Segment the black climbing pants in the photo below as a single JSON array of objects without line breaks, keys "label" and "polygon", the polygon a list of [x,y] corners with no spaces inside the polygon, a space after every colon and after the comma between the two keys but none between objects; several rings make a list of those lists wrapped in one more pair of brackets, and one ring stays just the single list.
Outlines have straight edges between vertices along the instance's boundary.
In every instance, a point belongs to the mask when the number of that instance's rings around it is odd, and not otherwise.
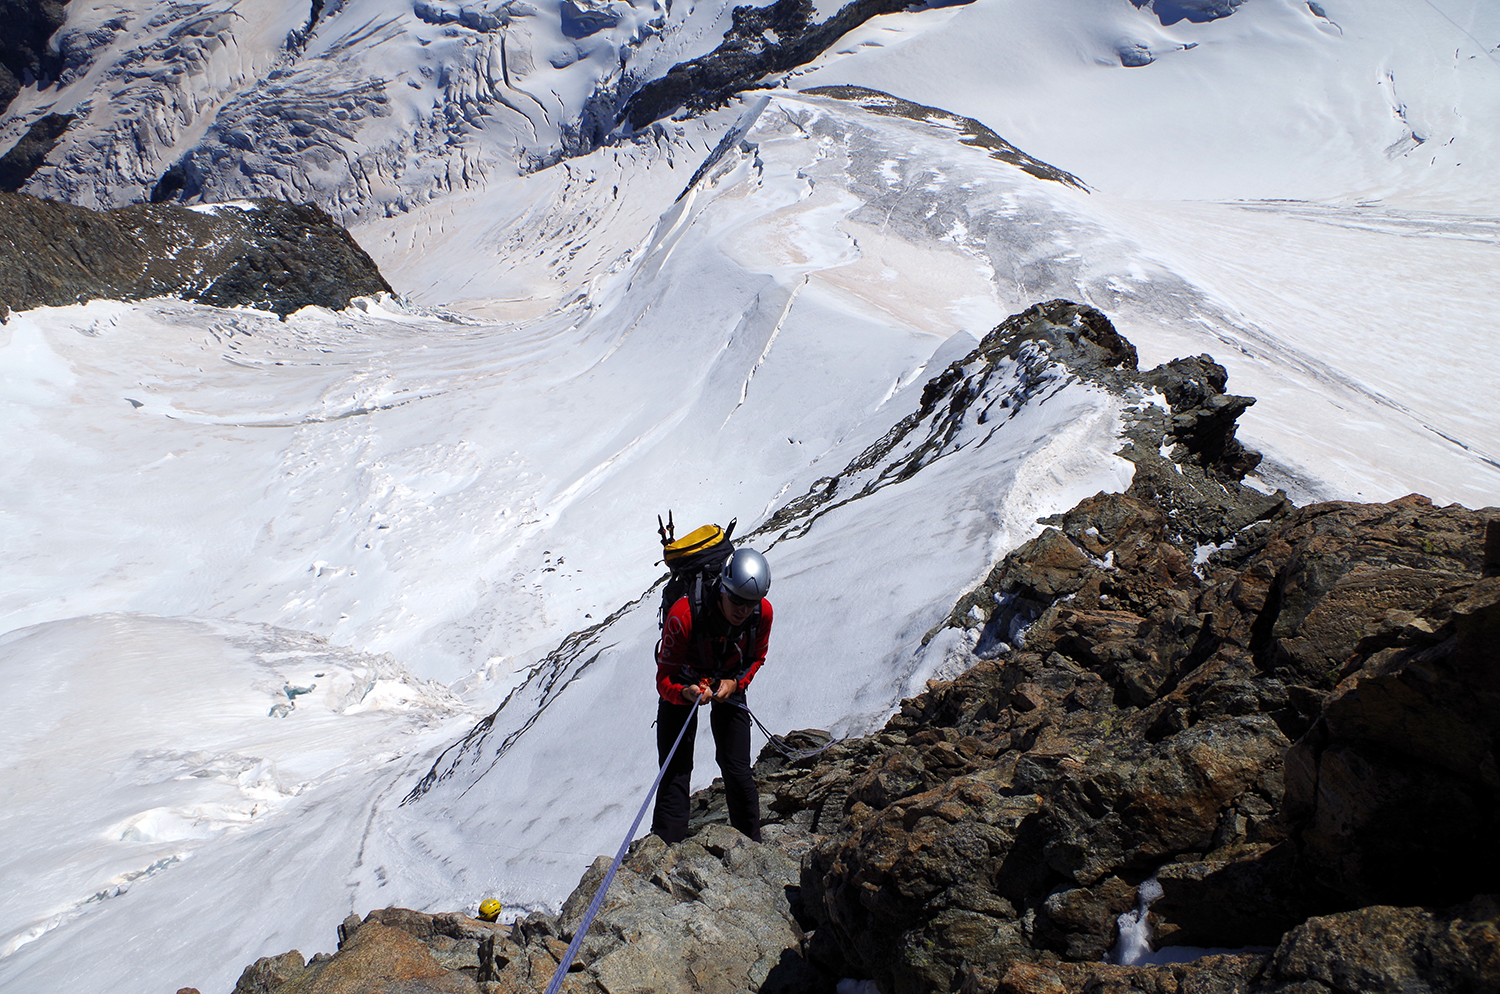
[{"label": "black climbing pants", "polygon": [[[753,840],[760,841],[760,816],[758,791],[753,778],[750,756],[750,715],[742,706],[746,695],[738,690],[727,702],[711,702],[710,724],[716,747],[716,759],[724,781],[731,825]],[[657,729],[658,763],[664,762],[685,721],[692,723],[664,776],[656,798],[651,832],[669,843],[681,841],[687,834],[689,814],[689,796],[699,707],[658,701]]]}]

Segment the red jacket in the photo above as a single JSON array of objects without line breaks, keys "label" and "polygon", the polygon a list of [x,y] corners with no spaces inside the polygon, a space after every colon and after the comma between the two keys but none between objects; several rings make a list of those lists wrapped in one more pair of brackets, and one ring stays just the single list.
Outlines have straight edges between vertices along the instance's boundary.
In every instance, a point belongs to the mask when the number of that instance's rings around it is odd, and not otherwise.
[{"label": "red jacket", "polygon": [[[753,620],[737,631],[732,631],[715,605],[705,604],[699,622],[710,627],[710,639],[694,639],[690,600],[684,596],[674,604],[668,614],[657,655],[657,685],[660,696],[670,703],[683,703],[682,690],[706,677],[715,680],[735,678],[740,692],[745,690],[765,660],[773,615],[771,602],[761,599],[759,622]],[[756,631],[753,645],[749,645],[751,629]]]}]

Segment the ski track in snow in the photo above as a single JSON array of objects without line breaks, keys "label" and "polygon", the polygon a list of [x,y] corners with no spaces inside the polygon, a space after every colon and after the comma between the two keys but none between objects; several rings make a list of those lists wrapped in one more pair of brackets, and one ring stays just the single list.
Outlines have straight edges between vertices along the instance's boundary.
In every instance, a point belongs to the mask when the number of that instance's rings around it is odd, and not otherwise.
[{"label": "ski track in snow", "polygon": [[[1036,519],[1129,480],[1114,451],[1121,401],[1059,377],[988,423],[928,424],[883,451],[924,385],[1008,314],[1057,296],[1098,305],[1140,349],[1143,366],[1206,350],[1230,370],[1229,390],[1257,396],[1240,435],[1268,455],[1260,479],[1306,497],[1388,499],[1413,491],[1474,506],[1500,503],[1500,373],[1485,362],[1500,311],[1500,201],[1480,178],[1499,163],[1500,75],[1479,47],[1500,43],[1500,19],[1483,3],[1428,12],[1395,1],[1243,4],[1229,19],[1169,26],[1123,2],[990,3],[890,15],[863,26],[790,82],[873,86],[973,119],[1090,186],[1091,194],[1025,175],[937,122],[871,114],[850,102],[782,89],[533,171],[573,140],[563,127],[617,71],[622,38],[648,75],[715,47],[733,5],[677,6],[657,29],[644,5],[586,39],[563,38],[551,2],[493,32],[421,21],[395,0],[354,0],[328,12],[296,56],[281,43],[306,12],[127,21],[100,34],[70,87],[22,91],[0,142],[49,109],[69,110],[132,64],[161,69],[167,34],[190,22],[202,76],[138,75],[76,133],[138,149],[101,170],[63,147],[36,192],[129,200],[197,142],[292,148],[281,172],[215,174],[223,197],[267,193],[314,199],[341,214],[406,298],[276,318],[164,301],[36,309],[0,325],[0,537],[8,556],[0,599],[3,878],[0,983],[6,991],[224,989],[259,955],[330,949],[342,916],[392,904],[448,911],[497,895],[511,911],[558,905],[596,853],[612,851],[650,778],[657,510],[685,523],[738,517],[774,565],[777,632],[751,704],[770,727],[860,732],[968,656],[960,638],[922,639],[990,565],[1038,530]],[[155,966],[129,970],[75,952],[85,928],[92,947],[150,948]],[[294,141],[297,115],[324,121],[323,144]],[[70,7],[70,26],[100,28],[109,11]],[[1118,64],[1124,43],[1156,60],[1131,70]],[[695,787],[716,772],[702,736]],[[1002,369],[986,389],[1020,397]],[[438,757],[442,779],[412,794]],[[902,458],[923,466],[897,482]]]}]

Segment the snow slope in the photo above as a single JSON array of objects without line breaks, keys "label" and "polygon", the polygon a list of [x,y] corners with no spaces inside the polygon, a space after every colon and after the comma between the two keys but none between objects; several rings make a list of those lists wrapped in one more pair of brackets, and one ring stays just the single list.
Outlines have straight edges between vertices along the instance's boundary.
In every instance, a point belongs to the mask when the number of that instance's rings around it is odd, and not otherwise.
[{"label": "snow slope", "polygon": [[[1123,401],[1061,379],[1032,394],[1001,369],[991,389],[1016,400],[1003,424],[963,423],[956,444],[899,483],[879,442],[917,407],[923,384],[1006,315],[1053,296],[1094,302],[1140,348],[1144,364],[1208,350],[1231,370],[1230,389],[1259,397],[1240,435],[1269,455],[1260,479],[1305,496],[1391,498],[1413,490],[1475,506],[1500,503],[1500,373],[1485,361],[1500,301],[1493,166],[1500,24],[1485,2],[1303,4],[1249,0],[1224,19],[1172,23],[1125,0],[986,1],[877,18],[784,87],[532,170],[573,148],[601,94],[713,48],[730,5],[609,6],[583,26],[559,5],[416,5],[350,0],[286,47],[300,14],[236,7],[216,34],[179,8],[69,6],[69,27],[98,34],[68,85],[24,92],[2,134],[49,109],[93,108],[34,189],[94,204],[138,198],[191,149],[238,150],[202,174],[208,199],[260,192],[316,199],[346,218],[404,298],[276,318],[161,301],[38,309],[0,325],[0,668],[5,673],[0,981],[6,991],[225,989],[257,955],[331,948],[342,915],[388,904],[467,908],[493,893],[512,909],[557,903],[596,853],[614,850],[649,779],[655,514],[670,507],[684,524],[739,516],[743,535],[795,500],[811,513],[753,537],[775,570],[773,654],[750,701],[771,728],[865,729],[930,676],[962,662],[962,645],[919,642],[995,559],[1037,530],[1037,518],[1128,480],[1113,437]],[[1038,179],[961,140],[959,113],[1089,184],[1089,192]],[[902,115],[802,87],[868,86],[953,113]],[[1122,67],[1123,40],[1144,44],[1156,61]],[[83,935],[92,949],[128,949],[128,963],[75,954]],[[440,755],[445,780],[403,804]],[[167,72],[190,49],[203,72]],[[1425,142],[1400,149],[1406,124]]]},{"label": "snow slope", "polygon": [[[258,625],[125,614],[105,614],[20,629],[0,638],[0,670],[9,689],[2,740],[7,757],[25,757],[0,768],[7,803],[0,820],[7,842],[0,864],[7,882],[2,903],[8,927],[0,952],[5,957],[54,930],[116,910],[148,933],[180,927],[140,920],[135,889],[224,849],[216,841],[243,835],[237,849],[278,847],[263,826],[294,818],[308,831],[305,858],[313,858],[320,833],[326,849],[341,851],[347,840],[323,822],[312,828],[332,793],[345,815],[385,766],[422,749],[432,738],[431,726],[459,709],[457,701],[440,685],[415,681],[393,660],[339,649],[314,636]],[[204,891],[195,914],[213,914],[233,876]],[[296,860],[284,858],[259,864],[259,874],[296,876]],[[341,782],[352,765],[367,774],[359,784]]]},{"label": "snow slope", "polygon": [[[1042,5],[1016,0],[986,0],[945,10],[946,22],[930,25],[923,15],[904,15],[901,27],[874,20],[790,82],[797,88],[843,82],[868,86],[979,119],[1031,154],[1082,177],[1098,191],[1154,200],[1306,200],[1351,203],[1383,200],[1404,206],[1493,213],[1499,198],[1500,148],[1493,123],[1500,111],[1500,7],[1461,0],[1329,0],[1245,0],[1230,16],[1199,22],[1168,19],[1124,0],[1060,0]],[[1145,66],[1126,67],[1131,52],[1154,59]]]}]

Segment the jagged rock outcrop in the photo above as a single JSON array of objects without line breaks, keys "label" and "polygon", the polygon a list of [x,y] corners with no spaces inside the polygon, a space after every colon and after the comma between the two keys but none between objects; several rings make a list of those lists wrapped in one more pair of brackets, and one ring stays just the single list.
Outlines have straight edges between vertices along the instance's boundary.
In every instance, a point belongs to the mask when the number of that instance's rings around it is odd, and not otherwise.
[{"label": "jagged rock outcrop", "polygon": [[273,957],[264,957],[244,970],[232,994],[479,994],[480,951],[508,932],[508,926],[479,921],[458,913],[430,915],[408,909],[390,908],[373,911],[362,920],[353,914],[338,928],[338,952],[317,955],[307,962],[297,950]]},{"label": "jagged rock outcrop", "polygon": [[630,96],[618,116],[637,131],[685,106],[695,111],[717,106],[736,93],[755,87],[764,77],[810,62],[841,37],[873,17],[905,10],[911,5],[904,0],[851,0],[825,21],[814,24],[815,7],[811,0],[778,0],[766,6],[736,6],[731,13],[732,23],[722,42],[712,53],[674,66],[663,76],[646,82]]},{"label": "jagged rock outcrop", "polygon": [[1076,176],[1033,157],[1018,148],[978,120],[938,108],[913,102],[882,91],[851,85],[832,85],[808,88],[799,92],[813,96],[822,96],[856,103],[864,109],[883,116],[903,118],[940,125],[955,132],[960,143],[988,150],[992,157],[1009,163],[1038,178],[1062,183],[1086,191],[1088,186]]},{"label": "jagged rock outcrop", "polygon": [[968,974],[960,994],[1176,994],[1180,992],[1238,994],[1483,994],[1493,990],[1500,965],[1500,905],[1492,895],[1451,908],[1435,910],[1381,906],[1311,918],[1288,933],[1273,952],[1207,956],[1189,963],[1131,967],[1086,963],[1014,963],[1001,973],[981,967]]},{"label": "jagged rock outcrop", "polygon": [[[799,876],[799,862],[775,847],[756,844],[725,825],[707,825],[689,841],[672,847],[649,835],[633,844],[582,946],[562,989],[572,994],[635,991],[730,991],[803,992],[827,986],[797,953],[804,936],[786,895]],[[261,959],[244,970],[233,994],[535,994],[547,987],[611,863],[601,855],[557,915],[535,912],[510,926],[490,924],[454,913],[432,915],[401,908],[377,909],[362,920],[352,915],[340,928],[338,952],[304,961],[299,951]]]},{"label": "jagged rock outcrop", "polygon": [[74,119],[74,115],[49,113],[34,121],[23,136],[0,159],[0,192],[17,192],[26,181],[43,163]]},{"label": "jagged rock outcrop", "polygon": [[[1492,844],[1497,791],[1487,785],[1483,732],[1483,681],[1472,671],[1443,682],[1429,654],[1419,720],[1370,745],[1372,719],[1361,723],[1353,711],[1371,666],[1390,684],[1389,663],[1371,646],[1405,616],[1441,614],[1443,603],[1465,605],[1448,640],[1454,660],[1472,643],[1457,631],[1481,631],[1493,597],[1476,556],[1487,515],[1408,498],[1393,505],[1316,505],[1245,531],[1234,545],[1197,564],[1158,510],[1128,494],[1092,497],[1003,562],[987,586],[1004,597],[1044,607],[1000,654],[912,701],[885,728],[894,748],[853,781],[845,825],[811,854],[802,889],[827,957],[874,976],[885,991],[913,991],[947,987],[973,964],[1027,962],[1049,953],[1071,960],[1100,960],[1115,940],[1115,919],[1135,904],[1136,885],[1153,874],[1165,891],[1151,911],[1162,942],[1208,946],[1272,945],[1309,916],[1369,902],[1416,898],[1441,906],[1497,889]],[[1353,739],[1368,751],[1362,766],[1328,743]],[[1375,549],[1388,561],[1379,569],[1360,568]],[[1477,760],[1466,773],[1452,769],[1461,754]],[[1378,700],[1359,714],[1391,714]],[[1500,667],[1492,650],[1480,670]]]},{"label": "jagged rock outcrop", "polygon": [[1490,549],[1480,548],[1473,514],[1458,508],[1433,509],[1409,499],[1390,507],[1331,505],[1288,537],[1298,551],[1286,567],[1281,606],[1272,631],[1296,652],[1267,660],[1283,668],[1301,659],[1337,672],[1339,682],[1325,702],[1317,722],[1287,755],[1286,813],[1301,847],[1303,864],[1318,884],[1350,902],[1431,905],[1460,901],[1477,891],[1500,892],[1500,793],[1500,580],[1493,542],[1500,522],[1489,520]]},{"label": "jagged rock outcrop", "polygon": [[[887,992],[948,989],[973,970],[1052,957],[1097,962],[1116,941],[1115,919],[1135,906],[1137,884],[1155,875],[1165,894],[1151,912],[1163,942],[1211,946],[1271,945],[1309,916],[1376,900],[1416,897],[1394,879],[1426,873],[1425,901],[1446,904],[1493,889],[1496,790],[1485,781],[1493,698],[1464,697],[1463,686],[1491,687],[1498,662],[1473,649],[1489,627],[1482,537],[1491,513],[1435,507],[1419,496],[1376,506],[1337,504],[1298,509],[1239,484],[1256,459],[1233,439],[1233,421],[1252,401],[1223,394],[1224,372],[1205,355],[1140,374],[1097,312],[1054,301],[1006,321],[979,349],[999,355],[1042,336],[1079,376],[1156,390],[1168,408],[1139,407],[1124,454],[1140,467],[1129,492],[1088,498],[1003,561],[954,611],[949,623],[971,629],[976,666],[908,703],[886,726],[889,748],[848,786],[844,822],[806,860],[802,896],[817,924],[811,952],[834,970],[873,976]],[[1365,734],[1392,707],[1373,702],[1361,674],[1385,681],[1426,651],[1404,686],[1434,675],[1433,656],[1456,660],[1445,692],[1426,687],[1420,725],[1386,720],[1362,767],[1337,742]],[[924,405],[963,395],[958,364],[931,384]],[[1351,781],[1348,800],[1331,795],[1324,766]],[[1424,827],[1425,812],[1440,813],[1443,828]],[[1295,740],[1292,785],[1284,758]]]},{"label": "jagged rock outcrop", "polygon": [[[798,992],[813,989],[819,980],[798,952],[804,936],[786,895],[796,884],[800,865],[777,847],[754,843],[726,825],[707,825],[690,840],[672,847],[651,835],[635,841],[580,949],[566,989],[583,994],[631,991],[737,991]],[[555,917],[537,912],[518,922],[508,939],[492,943],[480,973],[488,994],[526,994],[545,986],[574,935],[611,862],[601,855]]]},{"label": "jagged rock outcrop", "polygon": [[[1149,388],[1166,403],[1137,407],[1124,454],[1139,467],[1128,493],[1090,497],[1008,557],[951,614],[950,625],[969,629],[975,666],[909,702],[871,741],[838,745],[802,770],[760,770],[773,817],[824,837],[805,861],[801,897],[814,925],[808,955],[832,973],[874,977],[883,991],[929,991],[1050,958],[1097,963],[1116,941],[1118,917],[1135,907],[1137,884],[1155,875],[1165,895],[1150,910],[1160,942],[1208,946],[1285,945],[1308,918],[1381,901],[1421,903],[1438,908],[1500,889],[1493,870],[1498,792],[1492,783],[1496,652],[1492,571],[1496,512],[1436,507],[1416,495],[1388,505],[1325,504],[1301,509],[1238,483],[1257,458],[1233,440],[1233,421],[1252,401],[1223,394],[1225,371],[1206,356],[1175,361],[1143,375],[1098,312],[1055,300],[1006,321],[977,351],[1000,357],[1042,340],[1072,371],[1120,389]],[[1299,979],[1254,957],[1193,981],[1205,990],[1275,989]],[[929,383],[923,408],[970,402],[971,356]],[[1366,936],[1365,956],[1407,941],[1405,918],[1373,916],[1396,931]],[[1477,954],[1465,971],[1500,981],[1500,965]],[[1330,977],[1351,949],[1321,946]],[[1392,960],[1389,977],[1440,975]],[[1481,937],[1493,924],[1482,904],[1469,920]]]},{"label": "jagged rock outcrop", "polygon": [[[881,730],[792,760],[768,745],[757,762],[766,843],[751,843],[729,829],[720,785],[695,795],[690,839],[672,848],[651,837],[635,842],[565,990],[669,990],[830,992],[839,977],[871,978],[884,994],[956,990],[972,994],[1331,994],[1486,992],[1500,989],[1500,787],[1496,758],[1500,689],[1500,510],[1436,506],[1416,494],[1388,504],[1325,503],[1301,508],[1241,484],[1256,458],[1234,439],[1234,421],[1252,401],[1225,394],[1225,371],[1205,355],[1139,372],[1134,351],[1097,310],[1055,300],[1014,316],[927,385],[917,415],[983,416],[989,371],[1002,363],[1040,385],[1043,360],[1133,399],[1123,454],[1138,466],[1128,492],[1088,497],[1002,560],[934,633],[973,665],[906,702]],[[558,915],[533,914],[480,949],[476,977],[486,994],[536,989],[547,982],[608,864],[601,856]],[[1143,914],[1160,944],[1236,948],[1239,952],[1162,966],[1107,965],[1104,960]],[[829,745],[826,732],[787,735],[788,752]]]},{"label": "jagged rock outcrop", "polygon": [[1130,0],[1138,8],[1146,8],[1156,15],[1163,25],[1169,26],[1185,19],[1194,23],[1202,23],[1230,15],[1246,0]]},{"label": "jagged rock outcrop", "polygon": [[392,291],[373,261],[343,229],[317,207],[263,199],[195,209],[163,204],[134,206],[97,211],[20,194],[0,194],[0,319],[11,311],[99,298],[130,300],[172,295],[218,307],[249,306],[285,315],[310,304],[342,310],[354,297]]}]

